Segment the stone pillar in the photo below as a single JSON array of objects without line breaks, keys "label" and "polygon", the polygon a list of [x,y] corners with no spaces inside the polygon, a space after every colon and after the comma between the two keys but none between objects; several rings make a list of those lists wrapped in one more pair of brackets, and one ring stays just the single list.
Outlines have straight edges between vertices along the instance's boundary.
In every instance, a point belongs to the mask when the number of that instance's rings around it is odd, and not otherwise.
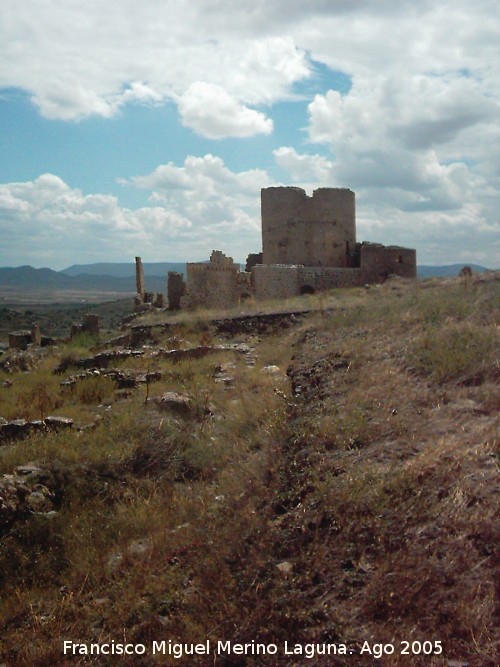
[{"label": "stone pillar", "polygon": [[82,330],[95,337],[99,336],[99,316],[95,314],[86,314],[83,319]]},{"label": "stone pillar", "polygon": [[31,330],[31,341],[34,345],[39,346],[41,345],[41,335],[40,326],[37,324],[33,324]]},{"label": "stone pillar", "polygon": [[145,287],[143,266],[141,257],[135,257],[136,267],[136,285],[137,293],[140,297],[143,302],[144,300]]}]

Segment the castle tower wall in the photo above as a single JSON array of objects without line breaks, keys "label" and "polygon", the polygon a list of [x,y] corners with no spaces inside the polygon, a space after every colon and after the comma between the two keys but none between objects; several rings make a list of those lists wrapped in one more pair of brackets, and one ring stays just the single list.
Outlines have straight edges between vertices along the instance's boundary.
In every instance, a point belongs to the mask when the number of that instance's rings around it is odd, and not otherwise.
[{"label": "castle tower wall", "polygon": [[262,233],[263,239],[263,264],[300,264],[313,267],[348,267],[347,255],[355,246],[356,241],[355,218],[355,195],[351,190],[338,188],[322,188],[315,191],[309,198],[303,189],[295,187],[274,187],[261,190]]}]

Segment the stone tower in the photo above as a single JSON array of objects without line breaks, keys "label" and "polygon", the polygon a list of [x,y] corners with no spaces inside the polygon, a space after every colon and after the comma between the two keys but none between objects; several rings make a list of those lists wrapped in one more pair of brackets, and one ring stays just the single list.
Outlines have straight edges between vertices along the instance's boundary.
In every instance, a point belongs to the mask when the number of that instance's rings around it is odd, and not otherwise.
[{"label": "stone tower", "polygon": [[310,198],[301,187],[272,187],[261,190],[261,200],[263,253],[263,264],[296,264],[311,267],[347,267],[349,264],[348,255],[354,251],[356,243],[355,214],[355,194],[350,189],[338,188],[322,188],[315,191]]}]

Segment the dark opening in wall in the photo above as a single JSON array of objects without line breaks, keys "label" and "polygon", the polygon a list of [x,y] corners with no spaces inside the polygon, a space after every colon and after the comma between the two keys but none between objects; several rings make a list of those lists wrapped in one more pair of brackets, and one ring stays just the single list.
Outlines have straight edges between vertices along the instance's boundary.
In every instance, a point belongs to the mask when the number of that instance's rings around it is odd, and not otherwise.
[{"label": "dark opening in wall", "polygon": [[360,257],[361,250],[361,244],[356,242],[354,248],[346,241],[346,252],[347,266],[351,268],[360,268],[361,256]]},{"label": "dark opening in wall", "polygon": [[398,263],[402,264],[403,263],[403,259],[402,255],[399,255],[398,258]]},{"label": "dark opening in wall", "polygon": [[314,294],[315,292],[315,288],[310,285],[306,285],[308,284],[301,286],[300,290],[300,294],[303,295],[310,294]]},{"label": "dark opening in wall", "polygon": [[248,293],[242,293],[240,297],[240,302],[243,302],[248,300],[251,299],[251,295]]}]

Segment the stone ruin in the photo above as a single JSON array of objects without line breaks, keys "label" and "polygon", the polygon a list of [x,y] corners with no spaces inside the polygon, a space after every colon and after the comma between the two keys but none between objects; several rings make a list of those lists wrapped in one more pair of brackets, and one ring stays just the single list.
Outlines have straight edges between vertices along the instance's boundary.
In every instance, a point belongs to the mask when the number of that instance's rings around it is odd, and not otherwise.
[{"label": "stone ruin", "polygon": [[[259,300],[288,298],[302,294],[310,294],[338,287],[350,287],[383,282],[390,276],[416,279],[416,250],[408,248],[356,241],[355,192],[345,188],[319,188],[309,197],[301,187],[270,187],[261,190],[262,242],[262,253],[249,254],[244,271],[229,257],[217,250],[213,250],[209,262],[186,263],[187,280],[185,284],[180,274],[170,272],[168,278],[168,306],[172,311],[184,307],[229,308],[249,298]],[[136,258],[137,293],[136,302],[138,306],[148,302],[147,294],[144,290],[144,277],[140,258]]]},{"label": "stone ruin", "polygon": [[100,330],[99,325],[99,316],[95,314],[85,314],[82,322],[77,324],[72,324],[70,332],[70,339],[74,338],[77,335],[82,333],[87,334],[95,338],[99,337]]},{"label": "stone ruin", "polygon": [[[58,339],[51,336],[42,335],[39,324],[33,324],[30,330],[19,330],[8,333],[8,347],[12,350],[25,350],[29,347],[45,347],[55,345]],[[94,338],[98,338],[100,333],[99,322],[99,316],[95,314],[85,314],[82,322],[77,324],[72,324],[70,331],[69,340],[81,333],[86,333]]]},{"label": "stone ruin", "polygon": [[303,294],[309,294],[337,287],[347,287],[382,282],[392,275],[416,279],[416,251],[408,248],[356,241],[355,195],[352,190],[341,188],[323,188],[316,190],[310,198],[301,187],[270,187],[261,190],[262,240],[263,252],[249,255],[243,273],[232,259],[219,251],[213,251],[209,263],[187,263],[187,305],[214,308],[231,307],[250,297],[258,300],[287,298]]},{"label": "stone ruin", "polygon": [[30,331],[26,330],[22,330],[10,332],[8,336],[8,340],[9,348],[13,349],[24,350],[30,345],[40,346],[42,343],[42,338],[40,328],[38,324],[34,324]]},{"label": "stone ruin", "polygon": [[135,257],[136,273],[136,287],[137,293],[134,302],[135,310],[141,310],[145,307],[149,307],[164,308],[164,298],[163,293],[159,292],[158,293],[148,292],[145,289],[144,271],[141,257]]},{"label": "stone ruin", "polygon": [[186,285],[184,281],[183,276],[181,273],[170,271],[168,275],[167,291],[168,305],[169,310],[179,310],[181,307],[182,300],[186,292]]}]

